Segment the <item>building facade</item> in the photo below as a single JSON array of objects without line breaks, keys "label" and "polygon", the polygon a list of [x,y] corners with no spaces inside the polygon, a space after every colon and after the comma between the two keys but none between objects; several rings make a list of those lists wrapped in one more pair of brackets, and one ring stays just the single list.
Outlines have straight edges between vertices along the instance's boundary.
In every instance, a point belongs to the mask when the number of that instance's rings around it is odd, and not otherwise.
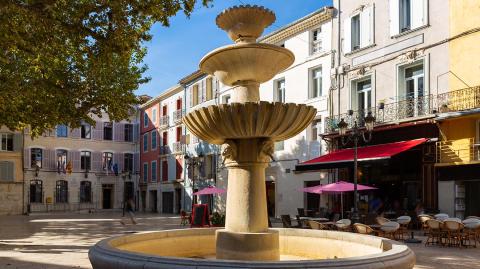
[{"label": "building facade", "polygon": [[142,202],[142,209],[151,212],[172,213],[179,213],[183,206],[185,194],[184,181],[184,162],[183,157],[185,150],[185,128],[182,123],[181,120],[185,112],[184,107],[185,93],[181,85],[176,85],[167,90],[163,93],[141,106],[140,110],[141,124],[141,135],[140,139],[141,151],[141,182],[139,192]]},{"label": "building facade", "polygon": [[480,141],[480,79],[478,75],[480,68],[480,54],[477,49],[480,41],[480,19],[477,15],[480,11],[480,4],[475,0],[449,1],[449,30],[450,34],[449,51],[449,69],[447,75],[449,79],[449,92],[443,95],[443,104],[436,120],[440,131],[440,140],[437,144],[437,153],[436,174],[438,184],[439,202],[438,206],[439,210],[460,218],[480,214],[480,201],[477,194],[480,189],[480,153],[479,149]]},{"label": "building facade", "polygon": [[23,135],[19,132],[14,132],[4,127],[0,127],[0,137],[1,141],[0,146],[0,215],[13,215],[25,213],[25,205],[23,197],[23,163],[22,155],[23,147]]},{"label": "building facade", "polygon": [[23,169],[25,199],[28,212],[71,211],[88,211],[108,209],[122,209],[127,199],[134,199],[138,205],[139,200],[135,193],[137,187],[139,170],[138,133],[138,121],[135,115],[127,121],[113,122],[109,120],[106,113],[101,118],[93,117],[95,124],[82,123],[81,127],[73,129],[64,125],[59,125],[54,129],[38,137],[32,139],[27,129],[24,134]]}]

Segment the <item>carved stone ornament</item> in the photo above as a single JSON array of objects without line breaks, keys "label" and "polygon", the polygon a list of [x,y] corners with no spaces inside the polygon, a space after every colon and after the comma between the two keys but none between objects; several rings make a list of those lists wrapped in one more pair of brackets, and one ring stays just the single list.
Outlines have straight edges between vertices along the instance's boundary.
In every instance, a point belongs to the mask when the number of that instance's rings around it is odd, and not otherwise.
[{"label": "carved stone ornament", "polygon": [[232,159],[230,160],[236,159],[238,151],[237,152],[237,147],[236,143],[232,140],[225,140],[225,143],[222,145],[221,152],[223,158],[223,162],[224,162],[228,159]]}]

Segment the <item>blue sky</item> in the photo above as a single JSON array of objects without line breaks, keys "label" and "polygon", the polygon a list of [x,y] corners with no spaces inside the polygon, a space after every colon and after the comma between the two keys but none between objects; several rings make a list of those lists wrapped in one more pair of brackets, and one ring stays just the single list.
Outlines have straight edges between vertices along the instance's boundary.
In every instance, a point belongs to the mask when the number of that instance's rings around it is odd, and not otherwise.
[{"label": "blue sky", "polygon": [[136,94],[147,94],[154,97],[177,83],[183,77],[197,70],[200,59],[208,52],[218,47],[233,43],[224,32],[215,25],[215,17],[224,9],[232,6],[241,4],[262,5],[276,12],[276,22],[266,30],[264,34],[274,31],[279,28],[325,6],[333,5],[331,0],[259,0],[255,1],[239,0],[213,0],[213,7],[207,8],[198,6],[189,19],[181,12],[171,19],[169,28],[158,24],[154,25],[151,31],[153,37],[151,41],[147,43],[148,53],[144,59],[144,63],[148,65],[148,70],[145,75],[151,77],[151,82],[141,85]]}]

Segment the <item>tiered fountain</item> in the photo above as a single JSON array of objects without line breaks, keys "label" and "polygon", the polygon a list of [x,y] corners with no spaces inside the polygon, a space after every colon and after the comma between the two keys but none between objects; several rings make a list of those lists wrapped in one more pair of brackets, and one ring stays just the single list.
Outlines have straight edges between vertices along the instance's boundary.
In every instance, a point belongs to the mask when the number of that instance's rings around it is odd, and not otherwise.
[{"label": "tiered fountain", "polygon": [[256,6],[240,6],[225,10],[216,19],[217,25],[224,30],[235,43],[212,51],[201,60],[200,69],[206,73],[214,75],[224,84],[233,87],[232,104],[214,105],[196,110],[185,116],[183,121],[192,133],[204,141],[222,146],[222,153],[228,172],[228,185],[225,229],[188,229],[156,232],[123,236],[101,241],[90,250],[89,255],[94,269],[113,268],[204,268],[208,267],[251,268],[296,268],[300,267],[317,268],[412,268],[415,260],[413,252],[407,247],[396,242],[376,237],[343,232],[293,229],[268,229],[265,183],[265,169],[271,160],[274,142],[291,138],[307,127],[316,114],[316,110],[308,105],[261,102],[259,96],[259,84],[271,79],[294,62],[294,55],[287,49],[273,45],[255,43],[263,30],[274,22],[275,16],[270,10]]}]

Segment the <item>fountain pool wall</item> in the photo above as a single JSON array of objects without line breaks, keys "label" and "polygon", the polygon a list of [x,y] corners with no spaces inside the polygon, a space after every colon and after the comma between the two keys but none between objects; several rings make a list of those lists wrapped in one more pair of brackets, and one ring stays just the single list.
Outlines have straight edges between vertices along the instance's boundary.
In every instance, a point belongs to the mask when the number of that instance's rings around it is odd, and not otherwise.
[{"label": "fountain pool wall", "polygon": [[94,269],[108,269],[119,268],[126,269],[195,268],[357,268],[413,268],[415,261],[415,254],[406,246],[398,242],[378,237],[345,232],[299,229],[271,229],[279,232],[279,240],[281,261],[244,261],[215,259],[216,239],[215,240],[216,228],[201,229],[186,229],[144,233],[115,237],[101,241],[90,250],[89,255]]}]

